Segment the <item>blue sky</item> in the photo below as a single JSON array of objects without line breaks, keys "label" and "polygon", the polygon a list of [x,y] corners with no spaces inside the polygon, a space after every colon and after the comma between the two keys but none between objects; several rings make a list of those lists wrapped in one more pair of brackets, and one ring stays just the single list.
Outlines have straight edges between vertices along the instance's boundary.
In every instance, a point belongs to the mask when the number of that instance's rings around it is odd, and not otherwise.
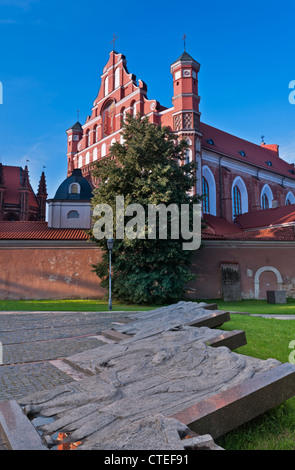
[{"label": "blue sky", "polygon": [[156,99],[164,106],[171,107],[172,87],[170,65],[183,51],[182,35],[187,34],[186,49],[201,65],[199,84],[201,119],[206,123],[259,144],[263,133],[266,143],[280,144],[280,155],[290,162],[295,162],[295,106],[289,103],[289,82],[295,80],[294,35],[295,1],[208,1],[188,0],[184,2],[174,1],[124,2],[116,0],[109,2],[89,0],[80,1],[72,0],[0,0],[0,80],[3,85],[3,103],[0,107],[0,157],[3,164],[24,166],[28,159],[32,186],[36,190],[44,164],[48,186],[49,197],[53,196],[58,186],[66,176],[66,129],[77,121],[77,109],[80,109],[80,122],[84,123],[99,89],[101,71],[108,60],[113,34],[117,34],[116,50],[126,55],[128,70],[147,83],[149,99]]}]

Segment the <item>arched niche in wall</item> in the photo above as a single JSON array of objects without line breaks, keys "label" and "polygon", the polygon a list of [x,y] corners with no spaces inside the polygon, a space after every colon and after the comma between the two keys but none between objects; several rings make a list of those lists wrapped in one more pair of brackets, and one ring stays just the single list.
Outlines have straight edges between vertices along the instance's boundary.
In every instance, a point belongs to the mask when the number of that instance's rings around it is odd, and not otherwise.
[{"label": "arched niche in wall", "polygon": [[[208,205],[207,205],[210,214],[216,216],[216,185],[214,176],[210,168],[206,165],[202,167],[202,177],[204,178],[208,185],[208,192],[209,190],[208,199]],[[203,185],[205,184],[201,185],[205,188],[207,184]]]},{"label": "arched niche in wall", "polygon": [[240,175],[233,180],[231,195],[232,193],[232,204],[233,216],[233,220],[239,215],[248,212],[248,194],[246,186]]}]

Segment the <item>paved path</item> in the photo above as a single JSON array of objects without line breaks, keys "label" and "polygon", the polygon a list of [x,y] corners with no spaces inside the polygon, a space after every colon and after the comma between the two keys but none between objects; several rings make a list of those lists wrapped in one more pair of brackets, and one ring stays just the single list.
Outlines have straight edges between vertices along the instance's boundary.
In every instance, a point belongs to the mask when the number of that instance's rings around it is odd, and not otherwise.
[{"label": "paved path", "polygon": [[249,316],[265,318],[271,319],[284,320],[295,320],[295,314],[291,315],[282,314],[276,315],[278,314],[252,314],[247,312],[231,311],[230,310],[230,314],[248,315]]},{"label": "paved path", "polygon": [[18,399],[33,392],[45,390],[72,381],[74,377],[65,372],[64,368],[60,369],[58,359],[98,347],[104,344],[99,336],[101,331],[110,328],[120,317],[128,315],[128,312],[0,312],[0,340],[2,344],[2,365],[0,365],[0,401],[12,399]]}]

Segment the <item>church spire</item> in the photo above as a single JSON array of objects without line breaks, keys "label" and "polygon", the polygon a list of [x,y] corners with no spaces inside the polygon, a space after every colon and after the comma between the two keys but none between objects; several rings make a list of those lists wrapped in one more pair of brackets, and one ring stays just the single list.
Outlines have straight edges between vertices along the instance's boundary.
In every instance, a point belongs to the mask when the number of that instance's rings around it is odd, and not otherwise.
[{"label": "church spire", "polygon": [[43,171],[40,178],[37,196],[37,200],[39,205],[38,218],[39,221],[45,221],[46,217],[46,200],[48,195],[47,192],[47,188],[45,175],[44,171]]},{"label": "church spire", "polygon": [[22,170],[21,175],[21,189],[29,189],[29,176],[28,169],[27,165],[26,165],[24,170]]},{"label": "church spire", "polygon": [[29,193],[30,187],[28,169],[27,165],[26,165],[24,170],[20,169],[21,170],[20,181],[20,187],[19,191],[20,197],[20,220],[23,221],[29,220]]},{"label": "church spire", "polygon": [[47,191],[46,180],[44,171],[43,171],[40,178],[38,190],[37,196],[44,196],[44,194],[47,198]]}]

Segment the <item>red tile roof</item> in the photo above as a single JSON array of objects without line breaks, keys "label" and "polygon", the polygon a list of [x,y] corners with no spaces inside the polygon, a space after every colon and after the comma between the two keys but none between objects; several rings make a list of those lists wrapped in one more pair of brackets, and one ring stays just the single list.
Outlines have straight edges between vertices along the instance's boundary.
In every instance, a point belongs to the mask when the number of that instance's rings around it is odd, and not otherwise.
[{"label": "red tile roof", "polygon": [[206,214],[204,216],[206,227],[202,232],[202,240],[239,240],[248,241],[252,240],[263,241],[295,241],[295,204],[272,209],[261,210],[244,214],[238,217],[235,223],[230,223],[221,218]]},{"label": "red tile roof", "polygon": [[279,207],[256,211],[246,213],[239,216],[235,219],[235,223],[243,230],[273,226],[295,223],[295,203],[290,205],[282,206]]},{"label": "red tile roof", "polygon": [[223,218],[218,217],[208,214],[204,214],[204,220],[206,227],[202,232],[207,235],[226,235],[236,233],[243,233],[242,229],[234,224],[227,221]]},{"label": "red tile roof", "polygon": [[[274,149],[277,146],[269,146],[270,148],[252,143],[203,123],[200,123],[200,129],[203,135],[202,138],[202,147],[218,153],[232,157],[236,160],[254,165],[263,169],[271,171],[295,180],[295,174],[293,165],[290,164],[278,157]],[[214,145],[208,143],[212,139]],[[244,152],[246,156],[242,156],[240,152]],[[271,166],[265,162],[271,162]]]},{"label": "red tile roof", "polygon": [[81,241],[89,239],[88,235],[86,234],[86,230],[80,229],[62,229],[48,228],[47,222],[25,221],[24,222],[20,221],[0,221],[0,240],[69,240],[67,241],[74,240]]}]

